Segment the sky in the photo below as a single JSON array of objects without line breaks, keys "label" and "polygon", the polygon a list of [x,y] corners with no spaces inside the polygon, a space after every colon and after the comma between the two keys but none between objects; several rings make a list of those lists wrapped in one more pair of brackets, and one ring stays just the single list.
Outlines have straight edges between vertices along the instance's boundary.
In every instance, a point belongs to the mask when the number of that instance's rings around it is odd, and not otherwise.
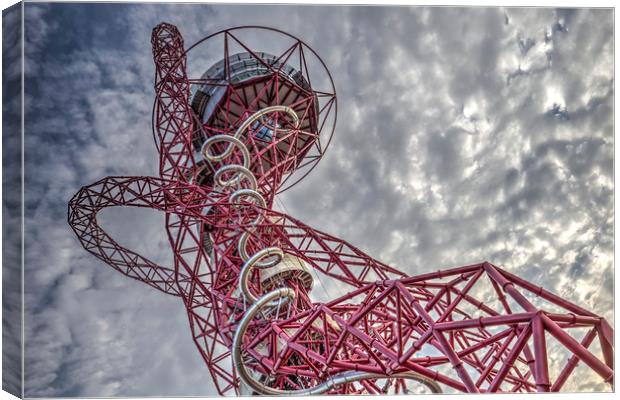
[{"label": "sky", "polygon": [[[158,157],[150,135],[154,69],[150,43],[151,29],[163,20],[178,26],[188,44],[222,28],[254,24],[275,27],[300,37],[323,58],[335,81],[339,105],[336,133],[324,158],[306,179],[279,197],[289,214],[322,231],[343,238],[373,256],[412,275],[487,260],[599,314],[613,324],[613,18],[612,10],[292,6],[26,3],[26,155],[25,388],[27,397],[190,395],[215,395],[211,379],[192,341],[186,315],[181,301],[128,279],[85,252],[66,223],[67,202],[79,188],[108,175],[157,175]],[[142,210],[120,209],[102,212],[102,224],[118,241],[163,264],[172,262],[161,214]],[[585,378],[573,384],[572,390],[605,390],[605,386]]]}]

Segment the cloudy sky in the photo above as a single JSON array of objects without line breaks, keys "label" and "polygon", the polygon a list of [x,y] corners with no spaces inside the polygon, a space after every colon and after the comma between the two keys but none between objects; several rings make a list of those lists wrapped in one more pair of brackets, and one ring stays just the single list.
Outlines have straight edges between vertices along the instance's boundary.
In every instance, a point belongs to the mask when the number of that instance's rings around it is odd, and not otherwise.
[{"label": "cloudy sky", "polygon": [[[150,135],[154,72],[150,43],[151,29],[163,20],[177,25],[188,43],[228,26],[255,24],[276,27],[297,35],[319,52],[334,76],[339,102],[338,128],[326,156],[304,181],[280,197],[290,214],[314,227],[346,239],[377,258],[412,274],[487,260],[598,313],[613,323],[613,13],[609,10],[400,8],[364,7],[160,5],[162,4],[26,4],[26,250],[25,383],[27,396],[92,396],[201,395],[214,394],[210,378],[192,341],[182,302],[120,275],[84,251],[66,223],[66,203],[80,187],[108,175],[156,175],[158,158]],[[172,258],[163,232],[163,215],[130,209],[105,211],[102,223],[119,241],[166,265]],[[589,382],[577,382],[576,390],[605,389]]]}]

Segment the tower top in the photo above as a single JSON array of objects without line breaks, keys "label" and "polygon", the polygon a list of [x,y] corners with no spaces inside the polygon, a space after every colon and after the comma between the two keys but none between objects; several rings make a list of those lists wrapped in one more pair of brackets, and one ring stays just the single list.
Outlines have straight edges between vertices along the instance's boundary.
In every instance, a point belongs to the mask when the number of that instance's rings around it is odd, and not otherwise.
[{"label": "tower top", "polygon": [[[194,131],[191,136],[195,162],[192,180],[210,182],[220,165],[211,165],[201,152],[207,138],[222,134],[233,135],[249,116],[262,109],[275,105],[286,107],[288,111],[269,112],[248,126],[239,138],[250,152],[252,172],[258,180],[263,192],[279,193],[291,187],[305,177],[316,165],[323,155],[331,140],[335,127],[337,108],[335,88],[332,78],[323,61],[316,52],[298,38],[273,28],[253,26],[245,26],[224,30],[210,35],[189,47],[185,53],[190,85],[190,102],[194,115]],[[223,151],[221,142],[212,149],[213,154]],[[201,74],[192,78],[192,71]],[[242,156],[236,153],[237,160]]]}]

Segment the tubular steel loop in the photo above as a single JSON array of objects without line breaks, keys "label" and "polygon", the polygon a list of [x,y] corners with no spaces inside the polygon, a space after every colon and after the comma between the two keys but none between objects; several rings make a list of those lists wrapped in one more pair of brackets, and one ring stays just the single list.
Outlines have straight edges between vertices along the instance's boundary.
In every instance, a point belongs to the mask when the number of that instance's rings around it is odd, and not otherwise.
[{"label": "tubular steel loop", "polygon": [[257,205],[262,208],[266,208],[266,202],[263,196],[258,192],[254,190],[248,189],[239,189],[233,193],[230,197],[230,201],[233,203],[239,204],[240,198],[243,197],[249,197],[254,199],[257,201]]},{"label": "tubular steel loop", "polygon": [[[242,142],[235,136],[220,134],[207,139],[203,144],[201,148],[201,154],[208,160],[212,162],[219,162],[230,156],[233,147],[236,146],[243,153],[243,167],[249,168],[250,156],[248,149],[243,142]],[[229,146],[221,154],[212,154],[209,150],[216,142],[230,142]]]},{"label": "tubular steel loop", "polygon": [[[260,119],[262,123],[264,115],[266,115],[275,112],[286,112],[293,120],[293,126],[298,129],[299,122],[299,118],[296,112],[291,108],[287,106],[281,105],[272,106],[266,107],[254,113],[247,119],[243,123],[237,130],[234,137],[239,137],[251,124]],[[277,128],[272,126],[273,129]]]},{"label": "tubular steel loop", "polygon": [[396,373],[391,375],[367,372],[346,372],[328,378],[323,382],[313,387],[295,390],[285,390],[269,387],[252,376],[245,365],[242,355],[242,340],[247,331],[247,329],[253,319],[264,307],[269,306],[277,299],[284,297],[294,300],[295,294],[293,290],[289,288],[279,288],[264,295],[255,302],[248,310],[242,318],[237,328],[233,339],[232,350],[233,362],[242,382],[259,394],[264,395],[318,395],[326,392],[336,386],[368,379],[399,378],[413,380],[422,384],[429,388],[434,393],[442,393],[441,387],[433,380],[415,372]]},{"label": "tubular steel loop", "polygon": [[[221,187],[237,186],[241,183],[242,176],[249,180],[253,190],[257,189],[257,181],[249,169],[250,161],[250,155],[246,146],[239,138],[248,127],[257,120],[262,120],[265,115],[275,112],[285,112],[293,119],[293,123],[296,129],[299,124],[299,117],[293,109],[287,106],[279,105],[266,107],[254,113],[248,117],[236,131],[233,136],[221,134],[211,137],[204,142],[201,148],[201,154],[208,160],[212,162],[219,162],[227,158],[231,155],[232,151],[235,146],[243,153],[243,165],[234,164],[222,167],[216,171],[214,179]],[[224,151],[219,154],[213,154],[209,151],[216,142],[228,142],[229,144]],[[238,173],[234,177],[227,180],[221,178],[222,174],[233,170]]]},{"label": "tubular steel loop", "polygon": [[[255,177],[250,170],[243,166],[236,164],[231,164],[229,165],[225,165],[218,169],[214,175],[214,179],[217,184],[222,187],[240,186],[242,179],[245,178],[250,184],[250,189],[255,191],[257,188],[257,181]],[[228,172],[234,172],[236,173],[234,177],[229,179],[223,179],[223,174]]]},{"label": "tubular steel loop", "polygon": [[[299,118],[295,111],[291,108],[287,106],[281,105],[276,105],[263,108],[254,113],[247,118],[239,127],[235,132],[236,133],[232,136],[238,140],[248,127],[257,120],[270,113],[277,112],[285,112],[293,119],[293,123],[296,129],[299,124]],[[229,156],[232,151],[233,145],[231,144],[218,156],[224,158]],[[288,130],[281,130],[286,132],[290,130]]]},{"label": "tubular steel loop", "polygon": [[[260,269],[269,268],[274,266],[281,262],[284,256],[283,252],[280,248],[276,247],[269,247],[261,250],[253,255],[251,258],[247,260],[246,264],[252,267],[255,267]],[[269,257],[269,258],[261,263],[257,261]]]},{"label": "tubular steel loop", "polygon": [[238,246],[238,251],[240,258],[246,262],[248,261],[250,257],[249,256],[247,252],[247,242],[252,232],[253,231],[247,231],[242,234],[242,235],[239,241]]},{"label": "tubular steel loop", "polygon": [[[267,268],[275,266],[282,261],[284,255],[281,249],[276,247],[270,247],[261,250],[253,255],[251,258],[246,261],[240,273],[239,285],[242,292],[247,301],[251,304],[255,303],[259,299],[249,290],[248,283],[251,271],[255,268]],[[258,261],[265,258],[269,258],[268,260],[264,261],[262,265],[258,266]]]},{"label": "tubular steel loop", "polygon": [[[262,213],[259,212],[255,219],[250,224],[250,229],[244,232],[241,237],[238,244],[238,248],[239,254],[243,261],[248,261],[249,257],[247,250],[247,242],[251,234],[256,230],[256,226],[261,222],[263,218]],[[248,189],[240,189],[233,193],[230,198],[232,203],[238,203],[238,198],[245,196],[252,197],[258,201],[260,207],[264,208],[266,207],[266,203],[263,197],[256,191]],[[258,263],[257,265],[264,268],[264,263]]]},{"label": "tubular steel loop", "polygon": [[[248,255],[247,248],[247,242],[249,239],[255,228],[254,229],[244,232],[239,240],[238,246],[238,250],[240,258],[246,262],[250,261],[250,256]],[[263,262],[256,262],[254,267],[261,268],[267,268],[271,266],[269,260]],[[253,223],[254,227],[257,223]]]}]

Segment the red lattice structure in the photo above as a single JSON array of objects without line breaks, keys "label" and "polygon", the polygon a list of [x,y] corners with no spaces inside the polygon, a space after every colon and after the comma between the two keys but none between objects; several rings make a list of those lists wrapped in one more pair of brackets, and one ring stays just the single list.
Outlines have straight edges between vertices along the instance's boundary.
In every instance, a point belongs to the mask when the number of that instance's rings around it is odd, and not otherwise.
[{"label": "red lattice structure", "polygon": [[[156,72],[153,124],[160,157],[160,177],[108,177],[81,189],[69,202],[68,220],[85,249],[120,272],[168,294],[180,297],[186,308],[194,340],[220,394],[408,393],[412,391],[513,392],[560,391],[570,379],[583,379],[585,373],[613,385],[613,330],[603,318],[487,262],[412,277],[372,258],[345,241],[314,229],[273,207],[275,195],[304,177],[322,156],[335,126],[336,98],[331,76],[318,56],[300,40],[277,30],[257,27],[233,28],[208,36],[186,51],[178,28],[163,22],[153,30],[152,43]],[[175,256],[173,265],[162,266],[119,244],[98,225],[97,214],[106,207],[145,207],[165,213],[167,235]],[[315,278],[322,277],[329,287],[336,285],[349,293],[326,303],[314,302],[311,293]],[[257,38],[257,32],[276,36],[263,43],[278,43],[282,50],[275,54],[254,52],[242,36],[249,31],[248,38]],[[199,77],[189,77],[188,58],[193,53],[200,63],[219,55],[220,60]],[[195,50],[213,45],[222,53],[201,55]],[[565,360],[554,357],[565,352]]]}]

